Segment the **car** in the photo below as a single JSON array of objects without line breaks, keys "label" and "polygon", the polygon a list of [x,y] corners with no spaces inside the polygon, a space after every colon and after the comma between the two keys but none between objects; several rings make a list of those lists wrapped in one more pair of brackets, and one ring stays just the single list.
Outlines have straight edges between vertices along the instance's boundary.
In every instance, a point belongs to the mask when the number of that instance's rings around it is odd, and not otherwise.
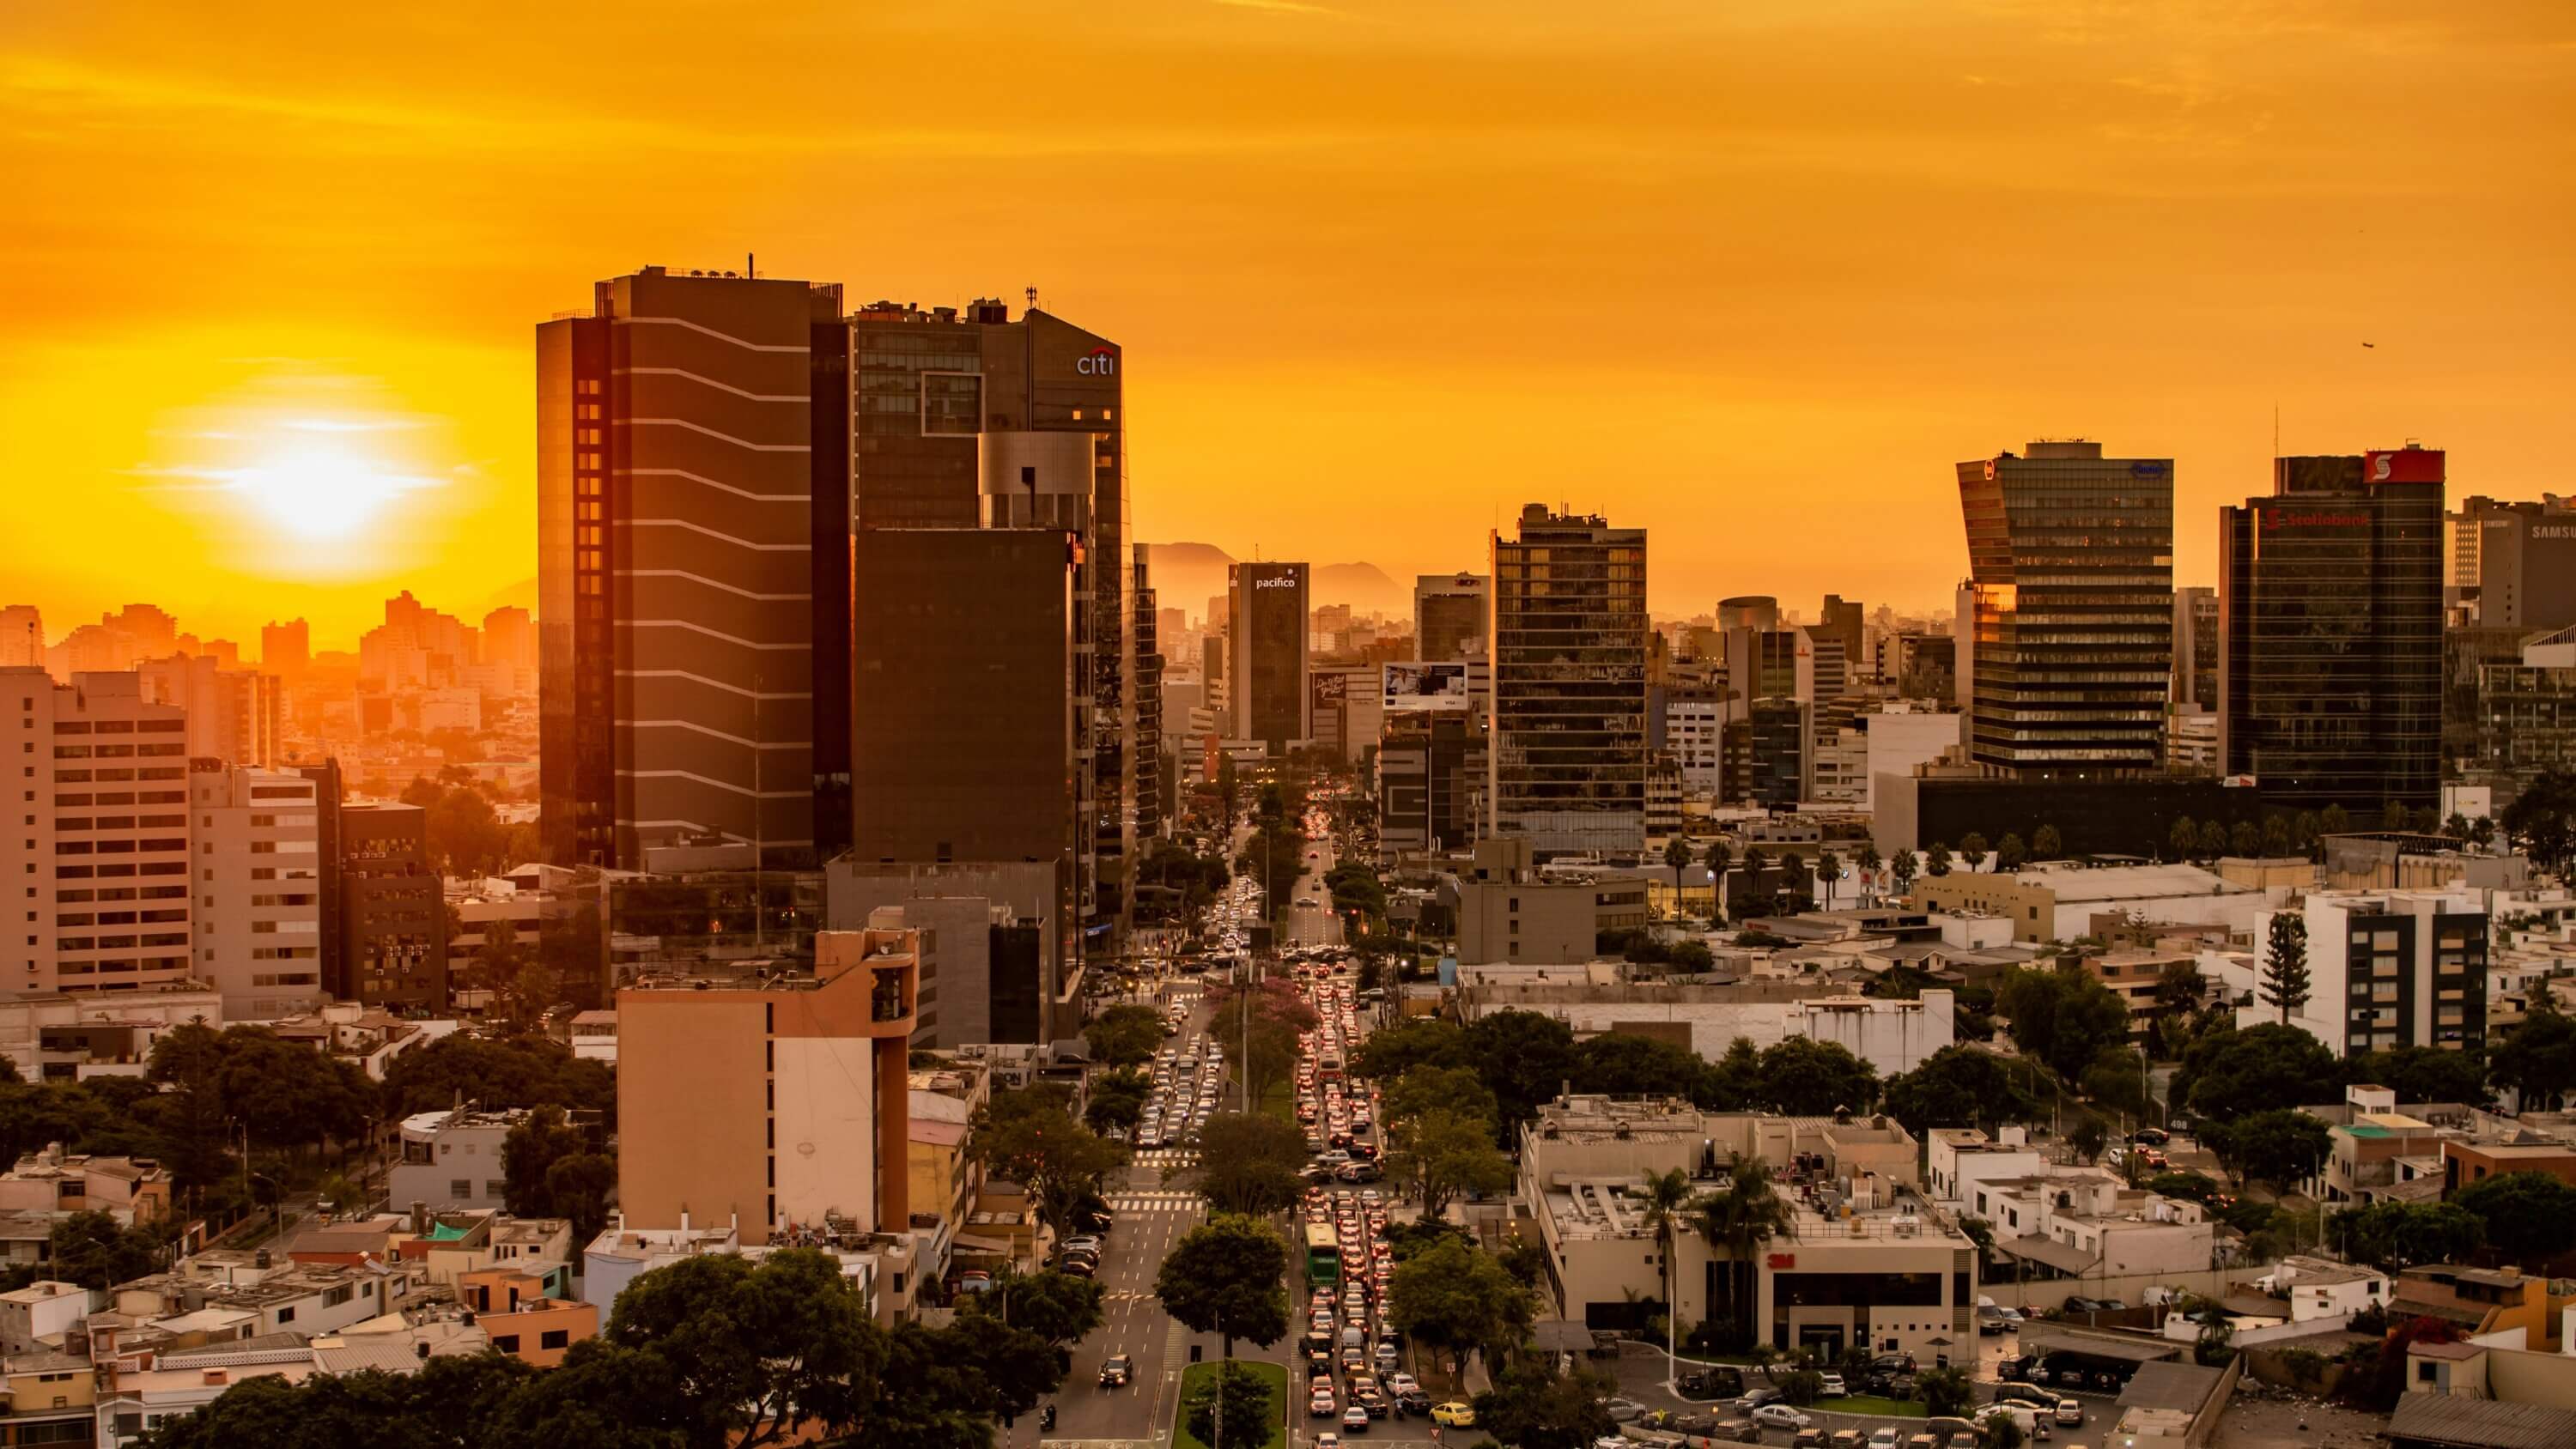
[{"label": "car", "polygon": [[1398,1410],[1406,1414],[1428,1414],[1433,1406],[1426,1390],[1416,1387],[1397,1392],[1394,1397]]},{"label": "car", "polygon": [[1804,1429],[1811,1426],[1815,1420],[1788,1403],[1767,1403],[1752,1410],[1750,1417],[1758,1424],[1768,1428]]},{"label": "car", "polygon": [[1645,1413],[1645,1406],[1626,1397],[1613,1396],[1602,1401],[1602,1407],[1613,1423],[1622,1424],[1635,1421]]},{"label": "car", "polygon": [[1099,1382],[1102,1387],[1127,1387],[1133,1382],[1133,1365],[1131,1357],[1122,1354],[1110,1357],[1103,1364],[1099,1372]]},{"label": "car", "polygon": [[1844,1397],[1848,1392],[1842,1375],[1836,1372],[1825,1372],[1820,1375],[1822,1382],[1820,1392],[1823,1397]]},{"label": "car", "polygon": [[1103,1245],[1102,1239],[1097,1236],[1085,1234],[1067,1238],[1062,1241],[1061,1248],[1067,1252],[1087,1252],[1097,1256]]},{"label": "car", "polygon": [[1445,1427],[1455,1428],[1474,1427],[1475,1421],[1472,1405],[1462,1401],[1448,1401],[1433,1405],[1430,1411],[1435,1424]]},{"label": "car", "polygon": [[1738,1408],[1752,1410],[1779,1401],[1785,1397],[1778,1387],[1765,1385],[1754,1387],[1743,1394],[1735,1401]]},{"label": "car", "polygon": [[1319,1382],[1310,1392],[1309,1407],[1310,1418],[1332,1418],[1338,1415],[1338,1410],[1333,1392],[1329,1382]]},{"label": "car", "polygon": [[1393,1372],[1386,1377],[1386,1385],[1390,1391],[1399,1394],[1413,1392],[1420,1389],[1420,1384],[1412,1374],[1401,1372]]},{"label": "car", "polygon": [[2062,1426],[2080,1426],[2084,1421],[2084,1407],[2081,1401],[2073,1398],[2061,1398],[2056,1406],[2055,1415],[2056,1422]]},{"label": "car", "polygon": [[1372,1420],[1367,1409],[1357,1404],[1353,1404],[1342,1414],[1342,1423],[1345,1430],[1352,1433],[1366,1433],[1370,1429]]},{"label": "car", "polygon": [[1728,1418],[1717,1423],[1711,1435],[1714,1439],[1730,1442],[1761,1443],[1761,1427],[1750,1419],[1742,1418]]},{"label": "car", "polygon": [[2006,1382],[2032,1382],[2039,1369],[2040,1361],[2036,1355],[2020,1355],[2000,1360],[1997,1367],[1999,1378]]},{"label": "car", "polygon": [[1867,1444],[1867,1449],[1899,1449],[1900,1433],[1896,1428],[1883,1426],[1871,1432]]},{"label": "car", "polygon": [[1993,1404],[2020,1405],[2037,1410],[2054,1411],[2062,1396],[2035,1385],[2019,1383],[2006,1383],[1997,1387],[1992,1396]]},{"label": "car", "polygon": [[2160,1148],[2168,1145],[2171,1139],[2169,1133],[2162,1129],[2151,1127],[2142,1127],[2131,1134],[2130,1141],[2136,1144]]},{"label": "car", "polygon": [[1341,1439],[1337,1433],[1326,1431],[1318,1434],[1314,1441],[1314,1449],[1341,1449]]},{"label": "car", "polygon": [[1097,1271],[1097,1263],[1077,1256],[1065,1260],[1057,1264],[1057,1270],[1079,1277],[1088,1278],[1096,1277]]}]

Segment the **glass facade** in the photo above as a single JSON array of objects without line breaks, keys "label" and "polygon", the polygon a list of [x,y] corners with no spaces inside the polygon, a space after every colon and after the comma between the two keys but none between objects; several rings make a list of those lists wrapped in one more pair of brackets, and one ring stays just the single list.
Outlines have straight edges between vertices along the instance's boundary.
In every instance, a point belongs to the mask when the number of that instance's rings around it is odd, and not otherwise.
[{"label": "glass facade", "polygon": [[1533,504],[1522,515],[1516,542],[1492,536],[1492,720],[1488,798],[1495,833],[1527,836],[1541,855],[1576,853],[1632,858],[1643,849],[1647,744],[1646,531],[1610,528],[1600,517],[1561,517]]},{"label": "glass facade", "polygon": [[[2438,797],[2444,659],[2442,454],[2412,448],[2401,453],[2276,459],[2275,494],[2222,510],[2222,748],[2227,774],[2252,777],[2267,807],[2319,811],[2338,804],[2361,818],[2375,818],[2389,802],[2413,809],[2435,806]],[[2402,459],[2387,478],[2366,478],[2375,459]]]},{"label": "glass facade", "polygon": [[1230,648],[1233,656],[1229,676],[1237,739],[1262,740],[1275,755],[1313,735],[1308,680],[1308,572],[1304,563],[1247,563],[1230,565]]},{"label": "glass facade", "polygon": [[2158,770],[2162,763],[2164,706],[2172,669],[2173,466],[2170,459],[2103,458],[2098,443],[2039,442],[2022,458],[2009,453],[1957,466],[1972,574],[1971,751],[1973,758],[2042,778],[2091,779]]}]

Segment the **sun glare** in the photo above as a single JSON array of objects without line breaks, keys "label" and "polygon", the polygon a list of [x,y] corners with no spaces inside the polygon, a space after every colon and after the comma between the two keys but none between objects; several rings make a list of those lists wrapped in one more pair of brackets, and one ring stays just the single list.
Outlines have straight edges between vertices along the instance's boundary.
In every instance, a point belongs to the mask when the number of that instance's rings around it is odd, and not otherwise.
[{"label": "sun glare", "polygon": [[393,498],[420,485],[422,481],[328,435],[342,430],[299,429],[296,436],[277,442],[247,465],[225,470],[226,487],[260,516],[295,538],[313,541],[354,540],[376,521]]}]

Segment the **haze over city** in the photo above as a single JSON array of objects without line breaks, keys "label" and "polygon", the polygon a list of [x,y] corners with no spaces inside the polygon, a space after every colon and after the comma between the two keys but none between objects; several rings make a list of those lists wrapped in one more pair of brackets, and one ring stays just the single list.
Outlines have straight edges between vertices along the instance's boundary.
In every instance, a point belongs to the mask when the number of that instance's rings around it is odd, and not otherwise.
[{"label": "haze over city", "polygon": [[[258,18],[176,4],[20,8],[0,39],[0,109],[20,211],[0,245],[0,456],[21,490],[0,570],[62,626],[148,594],[218,636],[298,614],[343,647],[397,585],[471,615],[534,576],[527,320],[586,304],[586,281],[650,262],[846,280],[853,298],[944,304],[1022,293],[1121,338],[1131,358],[1137,536],[1277,557],[1365,558],[1397,577],[1476,564],[1487,528],[1533,497],[1654,527],[1653,608],[1686,617],[1735,592],[1808,598],[1859,571],[1877,600],[1937,604],[1962,572],[1947,464],[2044,435],[2177,458],[2179,577],[2208,577],[2215,504],[2263,487],[2278,406],[2282,452],[2428,441],[2489,491],[2551,487],[2560,469],[2571,364],[2547,319],[2576,311],[2565,229],[2567,7],[2256,4],[1622,4],[1614,16],[1551,4],[1151,3],[1066,14],[1058,5],[788,6],[747,27],[680,3],[621,6],[613,24],[550,9],[253,7]],[[1839,531],[1830,562],[1792,542]]]}]

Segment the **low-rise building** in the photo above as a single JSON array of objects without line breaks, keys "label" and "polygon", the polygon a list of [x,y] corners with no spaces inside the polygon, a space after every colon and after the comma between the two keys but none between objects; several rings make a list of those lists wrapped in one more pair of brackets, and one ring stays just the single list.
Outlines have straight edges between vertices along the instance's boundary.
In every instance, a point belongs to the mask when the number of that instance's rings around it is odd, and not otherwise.
[{"label": "low-rise building", "polygon": [[399,1127],[400,1154],[388,1171],[388,1202],[400,1208],[417,1202],[438,1210],[459,1209],[499,1210],[507,1206],[506,1168],[503,1150],[509,1132],[530,1117],[529,1109],[480,1110],[470,1106],[416,1114],[403,1120]]},{"label": "low-rise building", "polygon": [[946,1274],[957,1235],[964,1229],[984,1180],[983,1168],[966,1152],[966,1136],[974,1113],[989,1097],[990,1073],[978,1062],[912,1072],[909,1079],[908,1157],[910,1218],[915,1238],[924,1240],[917,1256],[923,1274],[936,1279]]},{"label": "low-rise building", "polygon": [[495,1350],[514,1356],[538,1368],[558,1367],[572,1344],[598,1336],[602,1309],[594,1303],[568,1299],[555,1292],[547,1279],[515,1268],[495,1267],[463,1273],[455,1284],[458,1301],[473,1311]]},{"label": "low-rise building", "polygon": [[76,1284],[52,1280],[39,1280],[24,1288],[0,1294],[0,1353],[15,1355],[33,1352],[49,1344],[59,1345],[65,1336],[84,1321],[96,1301],[91,1291]]},{"label": "low-rise building", "polygon": [[[1756,1157],[1776,1166],[1776,1190],[1791,1208],[1793,1231],[1762,1246],[1751,1268],[1753,1337],[1782,1350],[1810,1348],[1830,1357],[1849,1347],[1913,1353],[1929,1365],[1974,1355],[1975,1247],[1944,1211],[1915,1190],[1915,1142],[1893,1122],[1705,1113],[1676,1102],[1573,1096],[1545,1105],[1523,1133],[1521,1190],[1547,1254],[1546,1295],[1556,1316],[1597,1329],[1637,1328],[1662,1311],[1665,1277],[1659,1245],[1641,1211],[1644,1178],[1678,1168],[1703,1191],[1723,1191],[1735,1166]],[[1728,1255],[1685,1225],[1674,1241],[1674,1310],[1686,1323],[1734,1313]]]},{"label": "low-rise building", "polygon": [[1581,872],[1540,872],[1535,866],[1528,840],[1499,836],[1477,842],[1468,871],[1442,880],[1441,904],[1455,913],[1458,961],[1469,965],[1496,962],[1571,964],[1594,959],[1603,935],[1640,929],[1648,924],[1647,885],[1641,878],[1614,879]]},{"label": "low-rise building", "polygon": [[126,1225],[165,1219],[170,1213],[174,1181],[171,1172],[152,1159],[118,1155],[66,1154],[60,1143],[52,1143],[40,1152],[21,1157],[0,1180],[0,1212],[25,1212],[57,1215],[86,1210],[105,1211]]},{"label": "low-rise building", "polygon": [[570,1024],[570,1048],[575,1059],[600,1061],[614,1068],[617,1060],[617,1013],[612,1009],[593,1009],[576,1014]]},{"label": "low-rise building", "polygon": [[1997,915],[2012,920],[2015,940],[2036,943],[2071,940],[2086,934],[2096,914],[2124,910],[2157,925],[2223,925],[2239,932],[2253,928],[2255,914],[2270,903],[2266,893],[2235,885],[2216,874],[2188,864],[2085,866],[2067,862],[2047,862],[2012,872],[1984,872],[1956,869],[1943,876],[1922,875],[1913,882],[1911,900],[1929,909]]},{"label": "low-rise building", "polygon": [[1459,1009],[1468,1020],[1503,1009],[1536,1011],[1566,1023],[1578,1037],[1615,1033],[1651,1036],[1715,1060],[1740,1038],[1762,1049],[1797,1036],[1841,1045],[1886,1076],[1911,1070],[1955,1040],[1955,996],[1949,989],[1927,989],[1917,998],[1872,998],[1828,985],[1806,986],[1788,982],[1704,983],[1632,981],[1593,982],[1582,974],[1557,970],[1546,980],[1516,973],[1507,979],[1469,975],[1462,969]]},{"label": "low-rise building", "polygon": [[10,1354],[0,1365],[0,1391],[5,1391],[5,1410],[0,1410],[0,1444],[87,1446],[95,1441],[97,1372],[86,1355],[50,1348]]}]

